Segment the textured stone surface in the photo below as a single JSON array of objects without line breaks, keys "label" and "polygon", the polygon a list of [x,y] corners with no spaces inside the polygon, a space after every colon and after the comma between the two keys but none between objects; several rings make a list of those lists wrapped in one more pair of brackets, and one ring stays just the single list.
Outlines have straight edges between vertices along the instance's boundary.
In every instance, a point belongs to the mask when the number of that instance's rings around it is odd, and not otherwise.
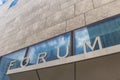
[{"label": "textured stone surface", "polygon": [[93,5],[92,0],[83,0],[79,1],[79,2],[75,4],[75,14],[78,15],[86,12],[87,11],[91,10],[92,8],[93,10]]},{"label": "textured stone surface", "polygon": [[93,0],[94,6],[97,7],[101,6],[110,2],[114,1],[116,0]]},{"label": "textured stone surface", "polygon": [[64,23],[61,23],[49,28],[45,28],[47,29],[41,31],[41,30],[36,32],[35,34],[31,35],[30,35],[27,37],[26,38],[25,45],[31,45],[31,42],[33,44],[37,43],[41,41],[43,41],[50,38],[57,36],[60,34],[65,33],[66,23],[67,22],[62,22]]},{"label": "textured stone surface", "polygon": [[59,23],[69,19],[73,17],[74,17],[74,6],[71,6],[66,9],[64,9],[54,14],[47,18],[46,26],[52,26]]},{"label": "textured stone surface", "polygon": [[36,32],[35,34],[30,35],[27,37],[26,38],[24,46],[26,46],[26,47],[31,45],[34,44],[39,43],[37,42],[43,41],[47,39],[48,39],[47,36],[46,32],[44,31],[38,31],[40,32]]},{"label": "textured stone surface", "polygon": [[47,38],[52,38],[50,37],[58,36],[60,34],[65,33],[66,23],[67,22],[63,22],[63,23],[58,24],[52,27],[46,29],[45,31],[47,35]]},{"label": "textured stone surface", "polygon": [[76,0],[70,0],[62,4],[61,5],[62,10],[64,8],[66,8],[76,3],[78,1]]},{"label": "textured stone surface", "polygon": [[12,52],[36,43],[42,41],[46,40],[72,30],[75,29],[82,27],[86,24],[84,23],[90,24],[92,23],[103,19],[109,17],[116,15],[120,13],[120,0],[35,0],[19,0],[19,1],[16,6],[13,7],[9,9],[8,8],[11,2],[11,0],[8,0],[8,2],[1,6],[0,7],[0,56],[3,55],[8,54],[6,53]]},{"label": "textured stone surface", "polygon": [[119,9],[120,5],[120,0],[116,0],[116,1],[111,3],[107,5],[105,5],[101,7],[94,9],[86,13],[86,23],[88,24],[101,20],[109,17],[112,16],[116,15],[120,13],[120,7]]},{"label": "textured stone surface", "polygon": [[69,31],[79,28],[86,25],[85,24],[84,14],[83,14],[79,16],[77,16],[67,21],[67,26],[66,30]]}]

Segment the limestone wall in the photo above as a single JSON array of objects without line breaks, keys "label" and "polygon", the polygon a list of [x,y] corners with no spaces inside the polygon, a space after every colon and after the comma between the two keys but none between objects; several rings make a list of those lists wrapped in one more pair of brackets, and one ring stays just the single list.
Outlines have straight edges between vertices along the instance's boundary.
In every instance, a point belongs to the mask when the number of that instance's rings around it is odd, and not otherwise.
[{"label": "limestone wall", "polygon": [[53,37],[61,34],[84,26],[98,21],[109,17],[114,16],[120,13],[120,0],[19,0],[19,1],[16,6],[12,7],[13,8],[8,9],[9,5],[12,0],[8,0],[8,2],[1,6],[0,7],[0,56],[4,55],[9,53],[20,49],[36,43],[42,41],[46,40]]}]

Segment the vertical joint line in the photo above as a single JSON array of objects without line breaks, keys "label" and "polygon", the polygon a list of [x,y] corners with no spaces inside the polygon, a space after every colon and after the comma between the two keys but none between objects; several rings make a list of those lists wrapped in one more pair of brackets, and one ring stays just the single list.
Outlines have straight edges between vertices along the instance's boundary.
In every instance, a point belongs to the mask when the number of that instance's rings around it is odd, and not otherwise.
[{"label": "vertical joint line", "polygon": [[40,80],[40,77],[38,71],[36,69],[36,73],[39,80]]},{"label": "vertical joint line", "polygon": [[73,57],[74,54],[74,32],[72,30],[71,35],[71,53]]},{"label": "vertical joint line", "polygon": [[93,8],[95,8],[94,1],[92,0]]},{"label": "vertical joint line", "polygon": [[27,57],[28,55],[29,46],[28,48],[27,46],[26,52],[24,57]]},{"label": "vertical joint line", "polygon": [[74,80],[76,80],[76,61],[74,64]]},{"label": "vertical joint line", "polygon": [[74,17],[76,16],[76,12],[75,14],[76,9],[76,5],[74,3]]},{"label": "vertical joint line", "polygon": [[65,21],[65,32],[67,32],[67,21]]},{"label": "vertical joint line", "polygon": [[85,25],[87,25],[86,17],[86,13],[84,13],[84,17]]}]

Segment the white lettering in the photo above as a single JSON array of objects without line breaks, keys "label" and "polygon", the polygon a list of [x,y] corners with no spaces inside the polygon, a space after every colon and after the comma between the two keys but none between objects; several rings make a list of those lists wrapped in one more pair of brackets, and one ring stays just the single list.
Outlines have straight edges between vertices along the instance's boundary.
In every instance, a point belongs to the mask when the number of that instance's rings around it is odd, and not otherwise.
[{"label": "white lettering", "polygon": [[102,49],[102,46],[100,37],[96,37],[95,41],[94,42],[92,47],[88,42],[85,41],[83,42],[84,46],[83,44],[84,48],[84,53],[87,53],[86,48],[86,44],[93,52],[98,41],[99,49]]},{"label": "white lettering", "polygon": [[9,70],[13,67],[15,62],[17,61],[15,60],[13,61],[11,61],[9,65],[8,70]]},{"label": "white lettering", "polygon": [[45,57],[46,59],[47,54],[48,53],[45,52],[41,53],[38,55],[37,64],[41,63],[40,62],[40,60],[43,60],[41,61],[46,62]]},{"label": "white lettering", "polygon": [[69,46],[67,46],[66,49],[66,54],[65,55],[61,57],[60,54],[60,48],[57,49],[57,58],[62,59],[62,58],[66,58],[68,56],[69,52]]},{"label": "white lettering", "polygon": [[25,57],[21,62],[20,66],[22,67],[26,67],[30,62],[30,58],[29,57]]},{"label": "white lettering", "polygon": [[[83,47],[85,55],[87,52],[87,45],[93,52],[95,49],[95,47],[98,42],[99,49],[101,50],[102,49],[102,45],[100,37],[98,37],[100,36],[96,37],[94,42],[93,45],[90,44],[86,41],[83,42]],[[38,55],[38,56],[36,64],[38,64],[42,62],[43,63],[45,63],[46,62],[47,52],[43,52],[39,54]],[[67,46],[66,49],[66,53],[65,54],[61,56],[60,54],[61,52],[60,53],[60,48],[57,48],[57,51],[56,56],[58,59],[62,59],[67,57],[69,54],[69,46]],[[30,58],[28,57],[26,57],[21,61],[20,66],[22,67],[26,67],[30,62]],[[11,60],[8,70],[12,69],[12,67],[14,67],[15,62],[16,64],[16,60],[12,61]]]}]

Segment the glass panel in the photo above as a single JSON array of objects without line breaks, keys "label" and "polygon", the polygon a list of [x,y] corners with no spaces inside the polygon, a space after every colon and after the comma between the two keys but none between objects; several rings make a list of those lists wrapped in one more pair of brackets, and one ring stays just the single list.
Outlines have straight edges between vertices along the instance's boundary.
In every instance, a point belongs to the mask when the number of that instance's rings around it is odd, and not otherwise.
[{"label": "glass panel", "polygon": [[[33,46],[29,48],[28,55],[28,56],[30,59],[30,65],[35,64],[36,64],[37,58],[38,58],[38,54],[42,53],[43,52],[47,52],[46,62],[47,61],[49,61],[57,59],[57,48],[60,48],[60,56],[64,56],[66,52],[66,48],[68,45],[70,50],[70,33],[68,33],[63,35],[62,35],[58,37],[44,42]],[[71,55],[70,51],[69,54],[70,55]]]},{"label": "glass panel", "polygon": [[[99,23],[95,25],[87,27],[77,30],[74,32],[75,36],[75,54],[80,54],[84,53],[83,50],[83,42],[84,40],[88,42],[92,45],[93,45],[93,43],[96,37],[99,36],[100,36],[102,43],[103,48],[109,47],[115,45],[120,44],[120,18],[116,18],[105,22]],[[95,49],[96,51],[99,47],[100,46],[96,45]],[[91,51],[89,47],[87,47],[87,52]]]},{"label": "glass panel", "polygon": [[15,0],[10,4],[9,8],[10,8],[16,5],[18,1],[19,0]]},{"label": "glass panel", "polygon": [[1,5],[7,2],[9,0],[0,0],[0,5]]},{"label": "glass panel", "polygon": [[[89,34],[87,28],[85,28],[75,31],[75,53],[80,54],[84,52],[83,49],[83,41],[86,41],[90,43],[90,39]],[[87,48],[87,52],[89,49],[90,48]]]},{"label": "glass panel", "polygon": [[19,68],[20,66],[20,61],[24,58],[26,50],[26,49],[22,50],[21,50],[17,52],[12,53],[8,55],[2,57],[0,61],[0,80],[9,80],[9,78],[7,75],[6,77],[6,73],[8,69],[10,61],[16,60],[16,63],[15,63],[13,68]]}]

